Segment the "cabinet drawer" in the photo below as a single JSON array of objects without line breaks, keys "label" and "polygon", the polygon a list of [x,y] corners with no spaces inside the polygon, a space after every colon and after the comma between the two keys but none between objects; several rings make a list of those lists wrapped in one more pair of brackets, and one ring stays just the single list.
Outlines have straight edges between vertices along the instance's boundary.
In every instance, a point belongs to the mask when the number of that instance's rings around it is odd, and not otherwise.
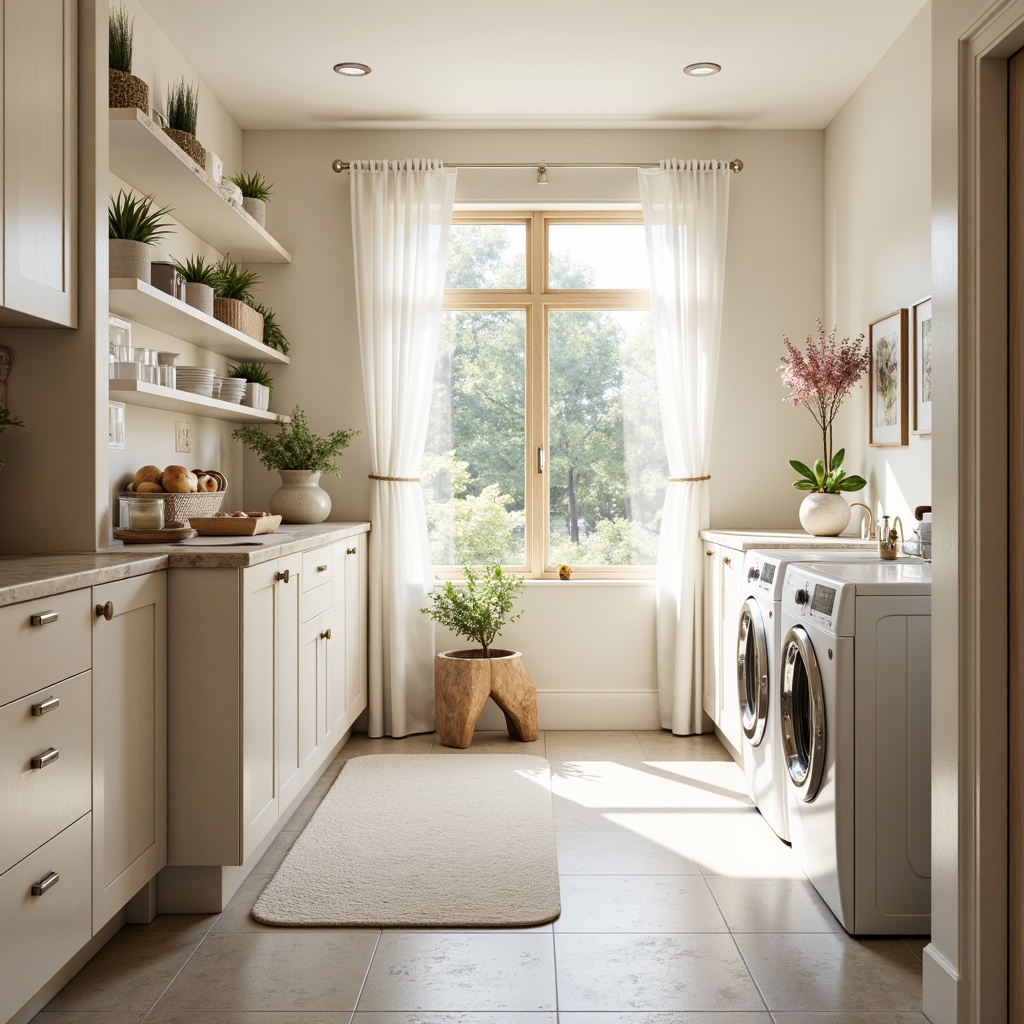
[{"label": "cabinet drawer", "polygon": [[305,594],[320,587],[331,583],[333,575],[332,554],[330,545],[303,552],[302,559],[302,589]]},{"label": "cabinet drawer", "polygon": [[0,706],[18,698],[90,668],[91,662],[91,590],[87,588],[36,600],[0,608],[0,648],[4,653],[5,665],[0,677]]},{"label": "cabinet drawer", "polygon": [[[87,814],[0,876],[0,919],[4,924],[0,932],[0,1020],[7,1020],[51,978],[91,937],[91,815]],[[52,877],[52,873],[60,877],[38,896],[33,894],[32,887]]]},{"label": "cabinet drawer", "polygon": [[[64,682],[45,688],[0,708],[0,791],[3,795],[2,820],[0,831],[0,871],[4,870],[39,847],[58,832],[89,810],[91,798],[91,672],[84,672]],[[42,767],[33,767],[33,759],[57,750]]]}]

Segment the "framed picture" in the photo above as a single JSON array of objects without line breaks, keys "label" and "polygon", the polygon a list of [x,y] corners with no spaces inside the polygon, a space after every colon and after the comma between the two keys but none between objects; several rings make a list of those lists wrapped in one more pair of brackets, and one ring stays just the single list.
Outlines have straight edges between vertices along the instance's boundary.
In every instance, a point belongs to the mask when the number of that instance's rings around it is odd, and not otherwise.
[{"label": "framed picture", "polygon": [[907,378],[908,356],[908,310],[903,308],[871,322],[869,326],[869,446],[900,446],[908,444],[908,399]]},{"label": "framed picture", "polygon": [[913,397],[914,401],[913,422],[913,431],[917,434],[930,434],[932,429],[932,301],[930,296],[914,304],[911,308],[911,323],[914,357],[914,380]]}]

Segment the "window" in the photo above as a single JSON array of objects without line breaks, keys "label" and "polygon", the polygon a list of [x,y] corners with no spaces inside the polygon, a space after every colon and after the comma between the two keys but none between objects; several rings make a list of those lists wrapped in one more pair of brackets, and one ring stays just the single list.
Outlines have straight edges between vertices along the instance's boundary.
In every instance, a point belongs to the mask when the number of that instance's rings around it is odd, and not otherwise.
[{"label": "window", "polygon": [[531,214],[456,214],[450,241],[447,284],[423,478],[432,560],[439,569],[496,560],[536,578],[556,577],[558,563],[571,564],[575,575],[597,577],[648,575],[656,560],[660,517],[667,476],[655,365],[643,226],[639,214],[538,212]]}]

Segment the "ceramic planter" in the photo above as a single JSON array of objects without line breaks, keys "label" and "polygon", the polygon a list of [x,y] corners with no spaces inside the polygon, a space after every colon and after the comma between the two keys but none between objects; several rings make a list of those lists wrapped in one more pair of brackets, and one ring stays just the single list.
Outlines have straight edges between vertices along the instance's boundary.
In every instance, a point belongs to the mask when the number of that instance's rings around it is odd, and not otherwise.
[{"label": "ceramic planter", "polygon": [[838,536],[848,526],[851,516],[850,506],[840,493],[811,492],[803,499],[799,512],[800,522],[805,531],[814,536]]},{"label": "ceramic planter", "polygon": [[327,492],[319,486],[321,471],[299,470],[278,470],[283,484],[269,499],[269,508],[272,514],[282,516],[284,522],[298,524],[315,524],[325,521],[331,510],[331,499]]},{"label": "ceramic planter", "polygon": [[135,279],[151,284],[151,266],[153,247],[148,243],[125,239],[109,239],[109,278],[120,278]]},{"label": "ceramic planter", "polygon": [[211,286],[195,282],[185,282],[185,299],[186,303],[211,317],[214,317],[214,291]]},{"label": "ceramic planter", "polygon": [[265,227],[266,213],[266,203],[264,200],[250,197],[242,197],[242,206],[245,212],[249,214],[261,227]]}]

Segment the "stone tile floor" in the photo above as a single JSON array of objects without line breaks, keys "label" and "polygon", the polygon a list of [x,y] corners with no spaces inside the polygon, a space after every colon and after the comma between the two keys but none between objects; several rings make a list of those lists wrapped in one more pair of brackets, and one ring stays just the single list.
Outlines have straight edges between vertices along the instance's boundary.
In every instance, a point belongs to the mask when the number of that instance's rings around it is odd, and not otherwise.
[{"label": "stone tile floor", "polygon": [[[530,745],[511,741],[502,733],[478,733],[467,751],[447,749],[427,734],[401,740],[352,738],[221,915],[164,915],[148,926],[125,926],[34,1020],[40,1024],[408,1024],[926,1024],[921,1011],[921,939],[852,939],[843,930],[746,796],[743,774],[713,736],[675,738],[666,732],[547,732]],[[326,929],[283,929],[261,926],[248,911],[349,757],[380,752],[469,757],[490,752],[533,753],[547,758],[552,768],[563,913],[552,925],[518,931]]]}]

